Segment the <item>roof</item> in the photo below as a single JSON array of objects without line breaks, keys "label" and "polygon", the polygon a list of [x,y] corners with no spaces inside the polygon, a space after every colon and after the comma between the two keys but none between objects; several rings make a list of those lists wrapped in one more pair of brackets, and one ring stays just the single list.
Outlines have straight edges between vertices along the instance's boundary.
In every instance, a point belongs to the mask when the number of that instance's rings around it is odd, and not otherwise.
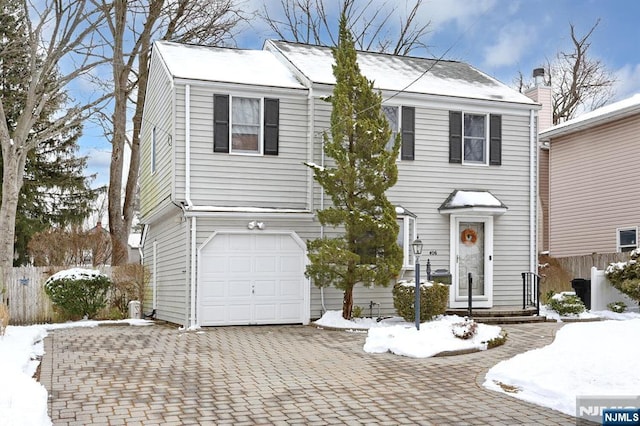
[{"label": "roof", "polygon": [[482,190],[460,190],[456,189],[451,193],[438,209],[440,213],[448,213],[464,211],[481,211],[496,214],[500,214],[505,213],[508,207],[488,191]]},{"label": "roof", "polygon": [[[531,105],[537,105],[533,100],[473,67],[463,62],[451,61],[359,51],[357,57],[361,72],[370,80],[374,80],[374,85],[377,89],[393,91],[404,91],[412,93],[427,94],[519,103]],[[304,44],[270,40],[265,43],[265,49],[280,52],[301,73],[314,83],[331,85],[335,84],[332,67],[334,60],[331,48]]]},{"label": "roof", "polygon": [[173,77],[195,80],[245,84],[275,87],[304,89],[303,85],[298,81],[293,73],[270,52],[259,50],[251,50],[183,44],[165,41],[155,41],[154,50],[162,59]]},{"label": "roof", "polygon": [[554,126],[540,133],[540,139],[545,140],[583,130],[617,120],[640,113],[640,93],[628,98],[602,107],[581,115],[575,118]]}]

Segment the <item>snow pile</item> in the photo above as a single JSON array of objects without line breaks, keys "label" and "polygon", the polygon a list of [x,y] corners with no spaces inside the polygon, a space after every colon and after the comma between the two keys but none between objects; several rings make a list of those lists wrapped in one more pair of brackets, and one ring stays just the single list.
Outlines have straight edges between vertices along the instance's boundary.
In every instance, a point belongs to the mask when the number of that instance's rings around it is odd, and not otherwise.
[{"label": "snow pile", "polygon": [[489,370],[485,378],[484,387],[506,393],[520,399],[557,410],[569,415],[576,416],[576,396],[611,395],[637,395],[640,388],[640,370],[636,368],[640,353],[640,318],[624,321],[604,321],[568,324],[559,330],[553,343],[543,348],[532,350],[501,362]]}]

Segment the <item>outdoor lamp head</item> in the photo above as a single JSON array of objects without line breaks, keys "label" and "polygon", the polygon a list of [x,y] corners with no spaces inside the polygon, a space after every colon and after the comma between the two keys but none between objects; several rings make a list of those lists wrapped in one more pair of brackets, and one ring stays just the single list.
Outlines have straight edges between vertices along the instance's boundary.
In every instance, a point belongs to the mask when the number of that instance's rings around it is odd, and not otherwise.
[{"label": "outdoor lamp head", "polygon": [[420,240],[418,236],[413,242],[412,245],[412,247],[414,255],[418,256],[421,255],[423,247],[423,244],[421,240]]}]

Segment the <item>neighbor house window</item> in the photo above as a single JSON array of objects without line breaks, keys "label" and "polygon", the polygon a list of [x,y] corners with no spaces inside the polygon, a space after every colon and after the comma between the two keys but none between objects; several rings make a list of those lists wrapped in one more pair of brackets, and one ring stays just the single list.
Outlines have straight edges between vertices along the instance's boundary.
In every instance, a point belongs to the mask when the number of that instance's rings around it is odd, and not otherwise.
[{"label": "neighbor house window", "polygon": [[621,228],[617,229],[617,252],[630,252],[638,247],[637,227],[633,227],[629,228]]},{"label": "neighbor house window", "polygon": [[502,148],[501,116],[472,113],[465,113],[458,111],[449,111],[449,163],[455,163],[485,165],[500,165]]},{"label": "neighbor house window", "polygon": [[400,132],[401,136],[401,146],[399,159],[404,160],[414,160],[415,156],[415,108],[406,106],[395,106],[383,105],[382,110],[388,120],[392,133],[391,137],[387,144],[386,149],[391,150],[396,137]]},{"label": "neighbor house window", "polygon": [[154,173],[156,168],[156,140],[157,142],[156,135],[156,127],[153,127],[152,131],[151,144],[151,173]]},{"label": "neighbor house window", "polygon": [[279,143],[279,99],[239,97],[226,95],[214,95],[214,152],[262,155],[278,155]]},{"label": "neighbor house window", "polygon": [[411,244],[416,238],[416,217],[409,211],[401,207],[396,207],[397,220],[399,227],[398,237],[397,241],[403,252],[403,268],[414,268],[415,265],[414,256]]}]

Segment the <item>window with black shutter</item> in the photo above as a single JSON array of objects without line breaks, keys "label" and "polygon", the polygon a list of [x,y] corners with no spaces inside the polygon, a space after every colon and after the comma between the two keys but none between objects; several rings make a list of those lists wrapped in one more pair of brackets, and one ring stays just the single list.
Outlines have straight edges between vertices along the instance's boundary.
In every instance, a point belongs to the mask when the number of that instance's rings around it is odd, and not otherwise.
[{"label": "window with black shutter", "polygon": [[415,160],[415,107],[402,106],[402,125],[401,129],[402,135],[401,160]]},{"label": "window with black shutter", "polygon": [[214,95],[214,152],[218,152],[229,153],[229,95]]},{"label": "window with black shutter", "polygon": [[502,152],[501,141],[501,115],[490,114],[464,113],[460,111],[449,111],[449,162],[460,164],[501,165],[501,156]]}]

